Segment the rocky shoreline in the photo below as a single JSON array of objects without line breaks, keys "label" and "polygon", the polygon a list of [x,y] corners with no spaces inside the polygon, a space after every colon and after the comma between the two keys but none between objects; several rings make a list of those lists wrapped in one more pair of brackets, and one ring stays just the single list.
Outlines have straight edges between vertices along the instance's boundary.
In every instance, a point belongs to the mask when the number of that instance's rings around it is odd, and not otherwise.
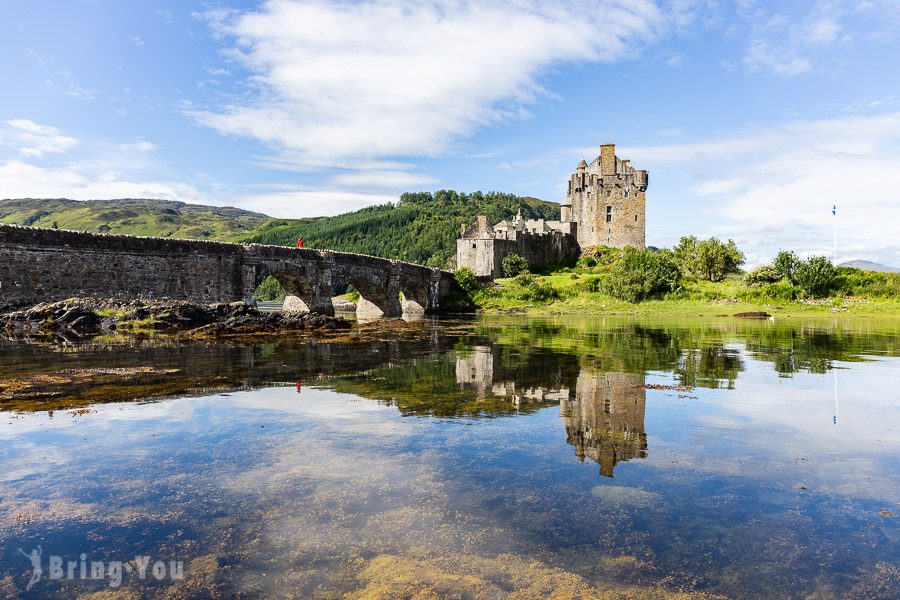
[{"label": "rocky shoreline", "polygon": [[353,324],[344,318],[315,313],[287,313],[281,312],[261,313],[253,305],[243,302],[212,304],[202,304],[183,301],[157,301],[121,300],[89,297],[74,298],[52,303],[42,303],[29,308],[0,314],[0,331],[12,334],[62,334],[83,337],[117,333],[157,333],[187,335],[198,338],[297,334],[349,330]]}]

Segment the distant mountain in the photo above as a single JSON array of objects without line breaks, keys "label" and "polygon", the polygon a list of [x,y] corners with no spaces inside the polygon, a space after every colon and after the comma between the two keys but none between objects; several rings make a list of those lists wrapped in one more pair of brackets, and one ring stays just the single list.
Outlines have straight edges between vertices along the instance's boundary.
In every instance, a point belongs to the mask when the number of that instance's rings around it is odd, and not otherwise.
[{"label": "distant mountain", "polygon": [[303,237],[306,246],[363,253],[446,268],[455,257],[457,240],[462,224],[471,225],[478,214],[486,214],[490,223],[513,217],[520,208],[526,218],[560,219],[560,208],[558,204],[537,199],[496,192],[466,194],[450,190],[441,190],[434,193],[424,192],[403,194],[397,203],[374,206],[332,217],[295,220],[272,220],[243,237],[241,241],[283,245],[294,245],[298,237]]},{"label": "distant mountain", "polygon": [[851,267],[863,270],[870,271],[894,273],[900,272],[900,269],[888,266],[875,262],[863,260],[854,260],[842,263],[837,266]]},{"label": "distant mountain", "polygon": [[79,201],[64,199],[28,199],[0,200],[0,222],[48,228],[55,222],[63,229],[115,234],[248,242],[293,246],[299,237],[303,237],[307,247],[357,252],[446,268],[455,257],[456,243],[462,224],[471,225],[478,214],[485,214],[491,223],[512,218],[519,209],[526,218],[559,219],[560,205],[535,198],[497,192],[462,193],[450,190],[433,192],[404,193],[397,203],[374,206],[335,216],[300,219],[274,219],[265,215],[234,208],[194,205],[165,200],[135,199]]},{"label": "distant mountain", "polygon": [[65,199],[0,199],[0,222],[28,226],[48,228],[55,222],[63,229],[103,233],[232,241],[246,234],[271,218],[265,215],[235,208],[194,205],[181,202],[150,199],[129,199],[80,201]]}]

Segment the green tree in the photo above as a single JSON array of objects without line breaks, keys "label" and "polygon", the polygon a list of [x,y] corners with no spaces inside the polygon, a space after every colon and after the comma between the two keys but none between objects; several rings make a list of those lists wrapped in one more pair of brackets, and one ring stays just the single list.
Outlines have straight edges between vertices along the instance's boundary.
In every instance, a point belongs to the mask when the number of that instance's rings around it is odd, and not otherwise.
[{"label": "green tree", "polygon": [[737,247],[734,241],[730,239],[726,244],[714,237],[697,243],[693,270],[696,276],[709,281],[716,282],[724,280],[729,273],[736,272],[745,261],[745,256]]},{"label": "green tree", "polygon": [[683,236],[673,250],[673,256],[683,273],[688,274],[693,274],[694,270],[694,264],[696,257],[699,241],[696,236]]},{"label": "green tree", "polygon": [[802,261],[796,264],[794,275],[798,286],[807,294],[813,296],[826,296],[831,289],[836,279],[836,274],[835,269],[830,260],[822,256],[810,257],[807,261]]},{"label": "green tree", "polygon": [[779,274],[781,278],[785,278],[793,284],[796,284],[795,275],[795,271],[798,265],[801,261],[795,252],[791,251],[782,250],[778,254],[773,262],[773,267]]},{"label": "green tree", "polygon": [[515,277],[521,273],[529,270],[529,265],[525,258],[516,253],[511,253],[504,257],[501,264],[501,267],[504,277]]},{"label": "green tree", "polygon": [[627,248],[623,257],[613,268],[605,282],[605,291],[616,298],[630,302],[639,302],[655,294],[674,290],[681,275],[680,268],[671,252],[656,252]]},{"label": "green tree", "polygon": [[736,272],[745,261],[745,256],[737,247],[734,241],[730,239],[725,243],[714,237],[702,241],[694,236],[684,236],[673,250],[673,256],[683,272],[699,278],[715,282],[722,281],[729,273]]}]

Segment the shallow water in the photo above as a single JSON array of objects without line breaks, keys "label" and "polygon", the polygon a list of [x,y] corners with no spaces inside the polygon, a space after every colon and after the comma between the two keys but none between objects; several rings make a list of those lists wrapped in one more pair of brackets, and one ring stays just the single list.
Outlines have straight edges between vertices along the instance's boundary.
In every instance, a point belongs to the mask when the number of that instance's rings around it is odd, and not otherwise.
[{"label": "shallow water", "polygon": [[[415,597],[665,597],[681,592],[699,597],[896,598],[900,584],[900,324],[891,321],[745,322],[732,320],[532,319],[517,317],[423,323],[418,341],[342,344],[287,342],[252,345],[101,340],[81,345],[41,340],[0,342],[0,381],[106,369],[102,384],[54,389],[39,400],[0,403],[0,587],[0,595],[77,597],[111,590],[110,561],[183,561],[184,579],[123,574],[118,591],[149,597]],[[25,593],[32,571],[25,554],[40,546],[44,577]],[[50,556],[77,563],[72,577],[50,578]],[[104,578],[80,577],[82,560],[104,562]],[[127,384],[116,385],[117,369],[152,368]]]}]

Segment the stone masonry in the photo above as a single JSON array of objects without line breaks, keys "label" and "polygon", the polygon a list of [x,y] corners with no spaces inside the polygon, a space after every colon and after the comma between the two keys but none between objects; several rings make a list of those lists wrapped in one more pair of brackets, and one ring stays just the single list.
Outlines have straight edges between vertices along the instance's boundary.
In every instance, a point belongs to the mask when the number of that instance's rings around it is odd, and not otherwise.
[{"label": "stone masonry", "polygon": [[645,198],[648,181],[648,171],[634,169],[629,161],[616,157],[614,144],[603,144],[600,148],[600,155],[589,164],[583,159],[569,179],[566,199],[561,205],[561,221],[523,220],[519,214],[513,221],[502,221],[492,226],[483,215],[469,228],[463,227],[461,238],[457,242],[457,267],[470,267],[481,278],[494,278],[502,275],[501,264],[504,257],[514,252],[524,257],[532,267],[563,262],[579,254],[583,248],[600,245],[645,248]]},{"label": "stone masonry", "polygon": [[202,302],[252,301],[255,289],[270,274],[283,285],[287,294],[285,309],[333,314],[331,299],[337,286],[350,283],[362,294],[357,312],[368,315],[399,316],[404,313],[434,312],[440,309],[441,300],[456,288],[452,273],[409,263],[358,254],[276,246],[82,233],[78,232],[0,225],[0,305],[17,306],[78,296],[178,299]]}]

